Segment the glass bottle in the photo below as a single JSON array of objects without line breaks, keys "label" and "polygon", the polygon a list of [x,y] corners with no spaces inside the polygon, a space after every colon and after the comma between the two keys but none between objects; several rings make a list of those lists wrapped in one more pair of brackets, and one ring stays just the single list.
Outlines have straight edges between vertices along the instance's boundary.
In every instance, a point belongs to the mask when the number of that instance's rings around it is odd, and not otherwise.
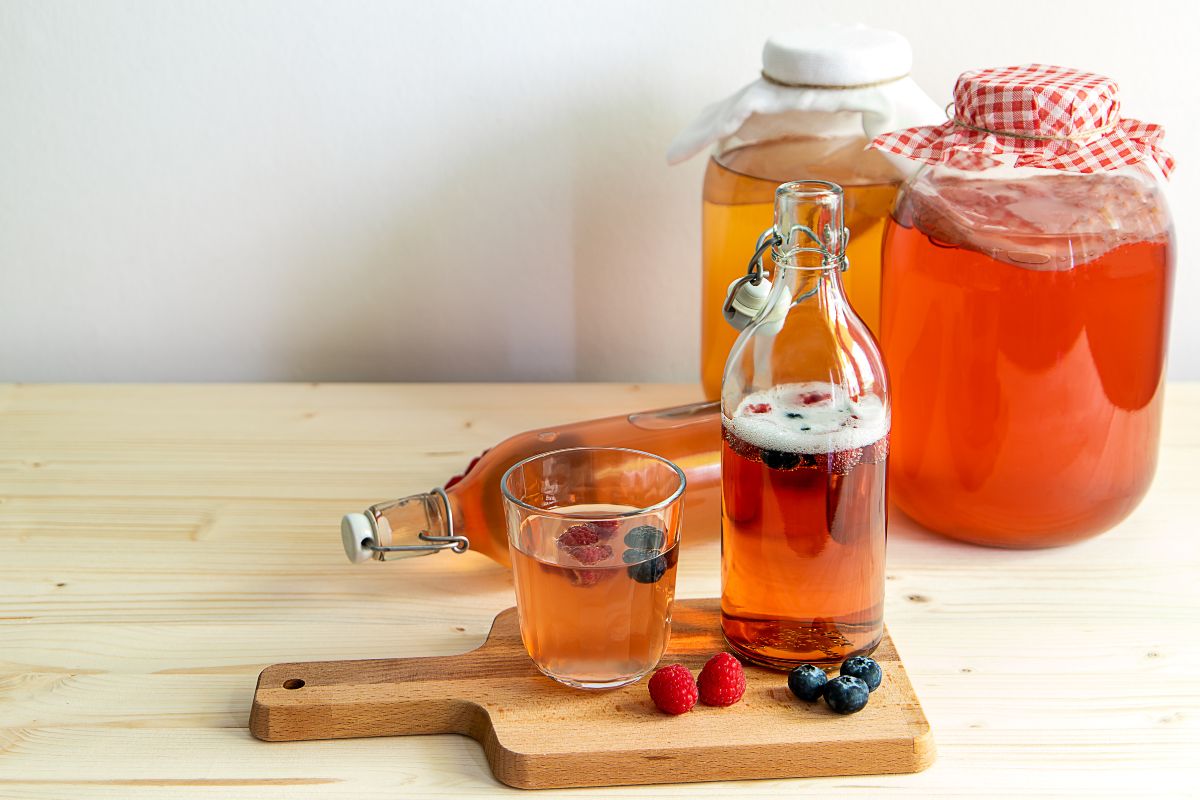
[{"label": "glass bottle", "polygon": [[377,504],[362,513],[347,514],[342,521],[343,542],[349,559],[357,563],[425,555],[446,550],[479,552],[504,565],[510,564],[500,481],[508,467],[532,455],[572,447],[590,446],[621,447],[649,452],[672,461],[684,471],[687,479],[684,523],[690,540],[716,535],[720,522],[719,406],[711,402],[610,417],[524,432],[504,440],[473,460],[463,474],[450,479],[443,488]]},{"label": "glass bottle", "polygon": [[845,219],[855,235],[847,252],[852,268],[842,275],[845,292],[867,327],[877,334],[880,296],[880,250],[883,225],[903,179],[913,171],[910,164],[865,147],[875,133],[900,125],[913,125],[942,120],[944,112],[907,77],[913,60],[909,43],[897,33],[860,26],[815,25],[799,31],[776,34],[764,44],[762,77],[724,102],[705,110],[693,126],[682,133],[668,156],[673,164],[715,142],[704,176],[702,212],[701,379],[707,397],[718,398],[725,364],[736,335],[725,323],[719,311],[728,285],[744,270],[746,243],[771,224],[777,185],[801,178],[823,179],[842,185]]},{"label": "glass bottle", "polygon": [[843,218],[843,189],[821,181],[798,181],[777,187],[774,228],[768,234],[774,266],[772,285],[764,307],[738,337],[727,361],[722,390],[722,626],[730,648],[752,662],[786,670],[800,663],[835,664],[850,655],[870,653],[881,640],[887,512],[887,461],[890,411],[886,372],[873,336],[846,299],[842,283],[848,240]]}]

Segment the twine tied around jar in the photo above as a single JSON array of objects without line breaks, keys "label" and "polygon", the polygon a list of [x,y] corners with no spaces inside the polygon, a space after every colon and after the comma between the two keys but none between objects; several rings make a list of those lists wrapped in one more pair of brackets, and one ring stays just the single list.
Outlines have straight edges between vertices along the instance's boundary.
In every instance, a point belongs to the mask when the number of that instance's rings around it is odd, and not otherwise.
[{"label": "twine tied around jar", "polygon": [[787,88],[844,91],[877,87],[902,80],[908,77],[909,73],[876,81],[856,84],[844,84],[836,85],[786,82],[771,76],[764,70],[760,72],[764,81]]},{"label": "twine tied around jar", "polygon": [[1018,139],[1034,141],[1083,141],[1095,136],[1109,133],[1115,130],[1120,123],[1119,119],[1111,121],[1103,126],[1063,136],[1050,136],[1027,134],[1019,132],[976,126],[966,122],[959,118],[956,111],[951,115],[951,109],[955,105],[953,101],[945,106],[945,112],[949,122],[958,127],[982,133]]}]

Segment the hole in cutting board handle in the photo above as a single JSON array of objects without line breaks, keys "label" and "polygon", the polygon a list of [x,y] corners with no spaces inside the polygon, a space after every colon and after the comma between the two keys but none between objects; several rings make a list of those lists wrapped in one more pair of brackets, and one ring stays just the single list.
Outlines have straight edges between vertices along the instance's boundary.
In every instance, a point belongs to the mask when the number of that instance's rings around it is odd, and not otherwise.
[{"label": "hole in cutting board handle", "polygon": [[305,681],[297,678],[291,678],[293,679],[288,679],[283,682],[283,688],[290,690],[300,689],[305,685]]}]

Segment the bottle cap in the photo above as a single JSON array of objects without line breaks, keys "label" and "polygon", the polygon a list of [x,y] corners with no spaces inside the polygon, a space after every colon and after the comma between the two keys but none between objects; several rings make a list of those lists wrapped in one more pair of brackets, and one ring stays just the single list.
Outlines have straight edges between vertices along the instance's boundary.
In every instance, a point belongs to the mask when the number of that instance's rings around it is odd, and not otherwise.
[{"label": "bottle cap", "polygon": [[757,285],[751,282],[744,282],[734,294],[731,305],[738,312],[752,319],[757,315],[764,305],[772,287],[771,282],[764,277]]},{"label": "bottle cap", "polygon": [[782,84],[811,88],[815,87],[848,88],[897,80],[909,74],[912,66],[912,48],[903,36],[895,32],[858,25],[853,26],[830,24],[811,26],[805,29],[778,33],[769,38],[764,46],[762,58],[764,78]]},{"label": "bottle cap", "polygon": [[375,533],[372,525],[366,514],[360,513],[349,513],[342,518],[341,528],[343,543],[347,557],[353,563],[364,563],[375,557],[374,552],[363,543],[375,541]]},{"label": "bottle cap", "polygon": [[[727,291],[724,315],[727,322],[737,330],[745,329],[759,315],[766,303],[772,289],[772,282],[764,276],[757,285],[747,281],[738,286],[740,279],[731,283]],[[772,309],[762,323],[774,330],[778,330],[790,306],[791,300],[790,290],[784,287],[779,301]]]}]

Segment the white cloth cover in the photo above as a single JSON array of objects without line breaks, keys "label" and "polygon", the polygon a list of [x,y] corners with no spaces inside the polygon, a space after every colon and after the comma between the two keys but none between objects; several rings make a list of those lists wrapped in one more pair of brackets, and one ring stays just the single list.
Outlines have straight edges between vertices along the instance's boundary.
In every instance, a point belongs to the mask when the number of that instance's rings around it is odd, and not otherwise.
[{"label": "white cloth cover", "polygon": [[908,75],[912,66],[912,48],[903,36],[895,32],[858,25],[853,26],[829,24],[775,34],[766,41],[762,52],[763,72],[778,82],[840,87],[889,81]]},{"label": "white cloth cover", "polygon": [[677,136],[667,152],[668,164],[680,163],[736,132],[752,114],[766,115],[791,111],[837,112],[854,111],[863,113],[864,135],[869,139],[894,128],[938,124],[945,121],[947,115],[906,75],[911,67],[911,50],[907,41],[897,33],[860,26],[828,25],[772,36],[763,47],[763,72],[779,83],[806,84],[804,88],[785,86],[761,77],[726,99],[705,108],[697,119]]}]

